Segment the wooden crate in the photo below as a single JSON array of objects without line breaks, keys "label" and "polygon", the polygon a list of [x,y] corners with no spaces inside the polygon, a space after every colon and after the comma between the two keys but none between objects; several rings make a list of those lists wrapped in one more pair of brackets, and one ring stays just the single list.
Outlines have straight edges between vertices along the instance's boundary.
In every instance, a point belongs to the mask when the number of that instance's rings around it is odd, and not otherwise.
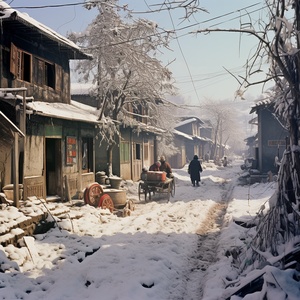
[{"label": "wooden crate", "polygon": [[147,174],[147,181],[165,181],[166,179],[166,172],[160,171],[148,171]]}]

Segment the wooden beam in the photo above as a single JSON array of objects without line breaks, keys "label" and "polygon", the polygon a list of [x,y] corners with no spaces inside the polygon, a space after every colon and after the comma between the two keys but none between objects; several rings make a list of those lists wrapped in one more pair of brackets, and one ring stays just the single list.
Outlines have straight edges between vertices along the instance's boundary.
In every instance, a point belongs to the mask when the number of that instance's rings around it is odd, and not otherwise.
[{"label": "wooden beam", "polygon": [[13,199],[15,207],[19,208],[19,144],[18,146],[19,141],[19,137],[17,132],[14,132],[14,138],[13,157]]}]

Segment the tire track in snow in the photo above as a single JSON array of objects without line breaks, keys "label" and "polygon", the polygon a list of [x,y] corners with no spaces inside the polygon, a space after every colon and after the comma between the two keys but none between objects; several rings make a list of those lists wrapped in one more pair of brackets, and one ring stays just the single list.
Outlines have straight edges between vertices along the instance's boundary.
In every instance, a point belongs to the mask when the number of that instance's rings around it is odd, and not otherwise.
[{"label": "tire track in snow", "polygon": [[[217,261],[217,256],[219,235],[220,235],[224,217],[226,213],[228,202],[230,201],[233,189],[232,183],[222,195],[222,201],[212,206],[207,215],[205,220],[201,224],[197,231],[198,237],[198,242],[196,254],[189,259],[190,273],[186,275],[186,294],[180,300],[199,300],[203,298],[203,294],[205,283],[206,272],[209,266],[213,264]],[[190,294],[195,295],[195,298],[191,299]],[[226,187],[224,183],[222,187]]]}]

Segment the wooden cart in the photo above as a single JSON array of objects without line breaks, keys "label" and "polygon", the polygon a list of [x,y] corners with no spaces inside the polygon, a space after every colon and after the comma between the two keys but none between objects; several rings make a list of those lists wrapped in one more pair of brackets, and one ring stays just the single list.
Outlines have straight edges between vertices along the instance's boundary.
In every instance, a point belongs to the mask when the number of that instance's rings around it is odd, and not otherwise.
[{"label": "wooden cart", "polygon": [[138,188],[139,201],[140,199],[141,201],[141,195],[144,195],[145,202],[147,202],[147,195],[149,200],[151,200],[152,196],[156,194],[166,194],[168,202],[169,202],[171,196],[173,197],[175,194],[175,182],[174,177],[170,178],[167,178],[163,180],[149,180],[145,178],[145,179],[140,181]]},{"label": "wooden cart", "polygon": [[107,191],[103,190],[102,186],[98,182],[93,182],[87,186],[84,192],[84,201],[85,203],[95,207],[100,207],[104,209],[109,209],[111,213],[115,213],[120,216],[129,216],[130,214],[135,208],[134,204],[132,200],[126,200],[126,194],[125,199],[122,204],[120,200],[124,200],[122,190],[110,189]]}]

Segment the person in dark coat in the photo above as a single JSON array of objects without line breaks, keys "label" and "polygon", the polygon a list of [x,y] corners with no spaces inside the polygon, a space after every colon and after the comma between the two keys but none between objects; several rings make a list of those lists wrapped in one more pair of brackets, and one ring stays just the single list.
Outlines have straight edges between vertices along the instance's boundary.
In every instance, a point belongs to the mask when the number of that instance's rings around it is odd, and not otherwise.
[{"label": "person in dark coat", "polygon": [[194,155],[193,160],[192,159],[188,167],[188,172],[190,175],[191,181],[193,186],[197,185],[198,186],[199,186],[200,178],[200,174],[202,171],[202,167],[197,155]]},{"label": "person in dark coat", "polygon": [[160,167],[161,165],[160,161],[155,162],[153,165],[150,166],[149,171],[160,171]]}]

